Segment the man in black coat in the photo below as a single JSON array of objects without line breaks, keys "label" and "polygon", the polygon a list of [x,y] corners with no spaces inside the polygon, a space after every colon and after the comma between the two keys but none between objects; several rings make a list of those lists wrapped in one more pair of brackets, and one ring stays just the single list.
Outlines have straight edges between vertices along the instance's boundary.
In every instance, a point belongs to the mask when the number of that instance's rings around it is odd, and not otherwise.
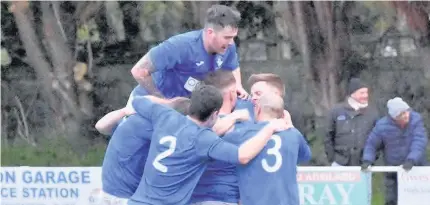
[{"label": "man in black coat", "polygon": [[354,78],[350,80],[347,91],[348,96],[345,101],[335,106],[329,113],[327,122],[325,138],[324,142],[326,155],[327,155],[329,163],[333,166],[360,166],[364,147],[368,135],[374,126],[379,117],[376,109],[368,105],[368,86],[358,79]]}]

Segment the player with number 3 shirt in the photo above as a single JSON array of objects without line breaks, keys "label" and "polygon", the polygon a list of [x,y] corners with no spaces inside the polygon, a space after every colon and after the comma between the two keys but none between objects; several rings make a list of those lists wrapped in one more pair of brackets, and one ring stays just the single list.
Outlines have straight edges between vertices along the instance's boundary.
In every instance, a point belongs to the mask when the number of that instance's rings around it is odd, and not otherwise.
[{"label": "player with number 3 shirt", "polygon": [[[237,168],[241,204],[248,205],[277,204],[275,205],[296,205],[300,204],[299,199],[298,187],[296,175],[298,163],[306,162],[311,159],[311,151],[307,143],[301,133],[294,127],[284,131],[275,133],[271,138],[263,150],[249,163],[245,165],[238,165]],[[272,93],[263,95],[255,105],[254,111],[256,123],[246,122],[236,124],[233,132],[225,135],[223,139],[228,142],[239,145],[249,139],[266,126],[268,122],[273,119],[282,117],[284,103],[281,97]]]}]

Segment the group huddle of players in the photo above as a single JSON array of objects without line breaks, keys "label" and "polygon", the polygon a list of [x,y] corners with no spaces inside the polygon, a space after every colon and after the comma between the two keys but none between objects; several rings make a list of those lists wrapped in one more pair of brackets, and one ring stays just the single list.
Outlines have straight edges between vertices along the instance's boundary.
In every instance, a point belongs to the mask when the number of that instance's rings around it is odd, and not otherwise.
[{"label": "group huddle of players", "polygon": [[208,10],[204,29],[177,35],[172,37],[150,50],[130,71],[139,84],[132,92],[126,107],[109,113],[97,122],[96,127],[100,132],[111,136],[102,166],[103,204],[194,205],[240,204],[249,205],[299,205],[298,186],[296,176],[297,164],[311,160],[311,151],[303,136],[292,124],[288,112],[284,110],[283,98],[285,94],[284,84],[279,76],[268,73],[252,75],[249,79],[250,95],[243,89],[236,49],[233,39],[237,34],[237,25],[241,15],[235,10],[226,6],[214,5]]}]

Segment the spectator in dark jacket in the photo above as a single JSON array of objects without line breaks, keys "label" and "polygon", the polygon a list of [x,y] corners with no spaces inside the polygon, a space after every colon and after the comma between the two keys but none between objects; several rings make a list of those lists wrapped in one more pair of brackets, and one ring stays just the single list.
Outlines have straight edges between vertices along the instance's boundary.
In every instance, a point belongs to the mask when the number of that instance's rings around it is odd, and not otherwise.
[{"label": "spectator in dark jacket", "polygon": [[375,124],[379,116],[377,110],[370,106],[368,106],[368,87],[357,78],[353,78],[349,83],[348,90],[347,88],[348,97],[346,101],[335,106],[330,112],[328,116],[328,124],[326,128],[326,133],[324,142],[325,146],[325,151],[329,162],[333,166],[359,166],[361,163],[363,149],[368,135]]},{"label": "spectator in dark jacket", "polygon": [[[389,166],[395,166],[402,165],[405,170],[409,170],[414,166],[422,166],[427,164],[426,157],[426,148],[428,141],[428,137],[420,114],[411,110],[408,104],[398,97],[387,101],[388,115],[379,120],[369,136],[364,149],[362,169],[364,170],[368,168],[375,160],[376,153],[378,149],[382,149],[384,157],[385,164]],[[385,205],[397,205],[397,173],[385,173],[385,180],[386,191],[385,198]]]}]

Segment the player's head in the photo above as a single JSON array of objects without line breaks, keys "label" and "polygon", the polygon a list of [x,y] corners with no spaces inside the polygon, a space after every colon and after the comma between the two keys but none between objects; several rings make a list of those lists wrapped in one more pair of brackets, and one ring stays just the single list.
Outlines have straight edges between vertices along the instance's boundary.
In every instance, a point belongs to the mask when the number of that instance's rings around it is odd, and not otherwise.
[{"label": "player's head", "polygon": [[257,121],[264,120],[274,119],[283,117],[284,106],[284,102],[281,96],[274,93],[267,93],[263,95],[262,95],[257,102],[254,107],[255,119],[256,117]]},{"label": "player's head", "polygon": [[248,80],[248,83],[251,88],[251,98],[254,103],[262,96],[267,93],[272,93],[278,95],[283,98],[285,95],[285,87],[284,83],[280,77],[279,75],[268,73],[263,73],[259,74],[252,74]]},{"label": "player's head", "polygon": [[175,97],[174,99],[173,97],[167,105],[168,106],[172,107],[171,108],[184,115],[188,115],[189,113],[189,109],[191,101],[190,99],[183,97]]},{"label": "player's head", "polygon": [[240,13],[236,10],[230,7],[223,5],[216,4],[210,7],[207,11],[205,22],[205,38],[206,44],[209,48],[209,52],[224,54],[229,46],[229,44],[234,44],[234,39],[237,35],[238,31],[238,26],[240,19]]},{"label": "player's head", "polygon": [[236,80],[232,72],[220,69],[218,71],[212,72],[207,75],[203,81],[204,84],[213,86],[221,91],[221,92],[223,96],[223,106],[228,106],[231,111],[236,103],[237,97]]},{"label": "player's head", "polygon": [[213,86],[207,85],[198,85],[193,91],[191,95],[191,103],[189,109],[189,115],[196,120],[203,124],[203,126],[212,127],[215,123],[218,117],[218,112],[222,105],[223,101],[222,94],[218,89]]}]

